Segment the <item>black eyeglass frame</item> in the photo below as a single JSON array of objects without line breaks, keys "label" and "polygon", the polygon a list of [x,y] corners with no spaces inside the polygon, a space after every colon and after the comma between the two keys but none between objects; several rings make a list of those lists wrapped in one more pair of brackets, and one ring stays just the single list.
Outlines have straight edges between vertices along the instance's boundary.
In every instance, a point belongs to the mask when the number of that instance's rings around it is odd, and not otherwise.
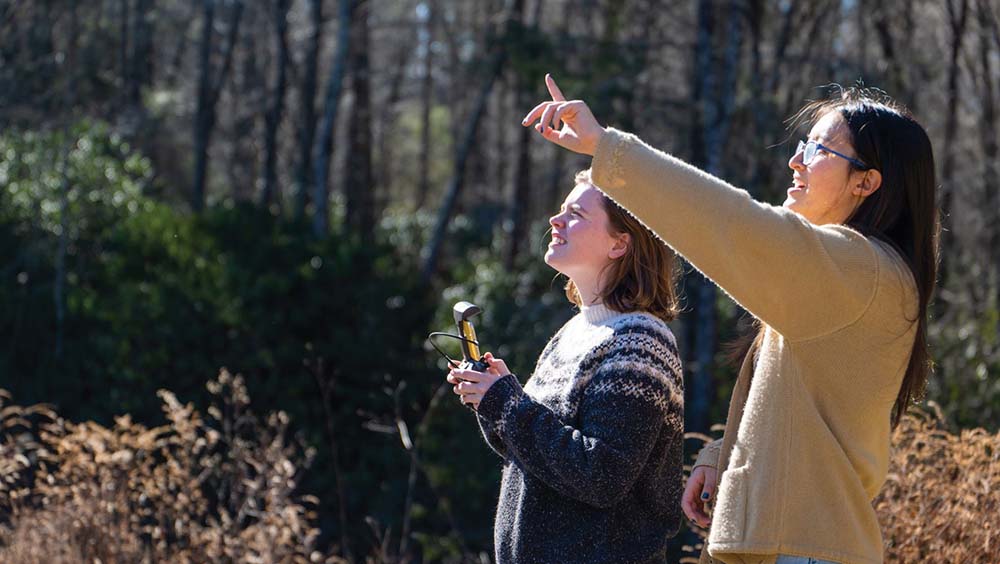
[{"label": "black eyeglass frame", "polygon": [[[851,163],[861,170],[868,170],[872,168],[862,161],[858,159],[848,156],[832,149],[816,141],[812,140],[805,141],[799,140],[796,151],[796,153],[803,152],[803,164],[807,166],[812,162],[817,150],[821,150],[844,159]],[[814,147],[810,152],[809,148],[810,144]]]}]

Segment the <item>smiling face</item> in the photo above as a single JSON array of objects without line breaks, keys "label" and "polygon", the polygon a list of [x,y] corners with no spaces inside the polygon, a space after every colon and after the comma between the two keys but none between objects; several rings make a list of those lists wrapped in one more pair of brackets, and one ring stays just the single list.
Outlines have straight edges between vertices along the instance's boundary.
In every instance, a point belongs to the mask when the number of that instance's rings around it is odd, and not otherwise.
[{"label": "smiling face", "polygon": [[[788,190],[783,206],[796,212],[815,224],[845,223],[863,199],[878,187],[867,172],[854,169],[848,160],[819,149],[808,166],[803,163],[803,152],[797,152],[789,161],[789,166],[793,171],[793,184]],[[847,156],[857,157],[850,140],[850,133],[839,111],[834,110],[825,114],[811,129],[808,138]]]},{"label": "smiling face", "polygon": [[552,238],[544,258],[546,263],[582,286],[591,286],[611,262],[624,254],[623,236],[609,234],[609,218],[604,206],[604,195],[592,185],[580,183],[569,194],[557,214],[550,218]]}]

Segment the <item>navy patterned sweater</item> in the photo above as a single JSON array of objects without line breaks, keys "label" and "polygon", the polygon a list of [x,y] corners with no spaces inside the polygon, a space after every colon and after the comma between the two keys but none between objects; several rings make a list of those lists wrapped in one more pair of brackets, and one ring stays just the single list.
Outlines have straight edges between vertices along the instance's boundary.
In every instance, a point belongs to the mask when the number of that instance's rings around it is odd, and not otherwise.
[{"label": "navy patterned sweater", "polygon": [[586,308],[560,329],[541,353],[534,373],[523,389],[513,374],[494,382],[478,406],[478,420],[488,444],[505,459],[495,525],[496,560],[499,564],[630,563],[665,563],[666,541],[678,531],[681,515],[683,424],[683,385],[681,367],[673,335],[664,322],[646,313],[621,314],[599,305]]}]

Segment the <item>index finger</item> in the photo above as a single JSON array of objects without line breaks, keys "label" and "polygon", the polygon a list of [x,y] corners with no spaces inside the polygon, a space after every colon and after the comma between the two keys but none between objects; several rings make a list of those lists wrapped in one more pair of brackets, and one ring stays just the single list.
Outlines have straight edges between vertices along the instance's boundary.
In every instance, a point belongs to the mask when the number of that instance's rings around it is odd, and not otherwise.
[{"label": "index finger", "polygon": [[546,87],[547,85],[548,90],[554,101],[566,101],[565,97],[550,74],[547,73],[545,77]]},{"label": "index finger", "polygon": [[455,376],[460,379],[471,382],[481,382],[483,378],[483,373],[476,371],[472,370],[460,369],[455,369],[450,372]]}]

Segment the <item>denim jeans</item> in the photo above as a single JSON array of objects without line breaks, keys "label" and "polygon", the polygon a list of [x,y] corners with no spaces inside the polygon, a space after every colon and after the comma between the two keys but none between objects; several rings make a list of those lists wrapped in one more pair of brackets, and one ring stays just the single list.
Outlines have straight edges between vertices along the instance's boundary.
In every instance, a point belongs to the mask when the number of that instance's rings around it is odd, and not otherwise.
[{"label": "denim jeans", "polygon": [[797,556],[779,555],[775,564],[837,564],[835,562],[808,557]]}]

